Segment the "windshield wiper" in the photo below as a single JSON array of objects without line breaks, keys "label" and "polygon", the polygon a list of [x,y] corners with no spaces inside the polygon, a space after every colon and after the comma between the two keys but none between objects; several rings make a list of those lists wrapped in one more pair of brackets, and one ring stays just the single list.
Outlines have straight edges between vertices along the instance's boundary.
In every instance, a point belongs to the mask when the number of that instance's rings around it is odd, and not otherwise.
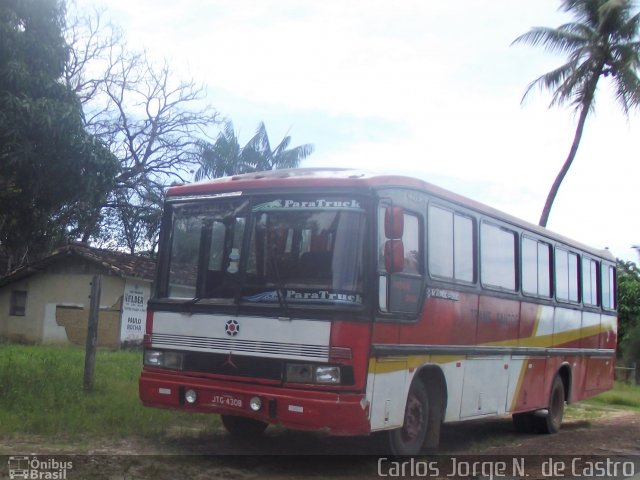
[{"label": "windshield wiper", "polygon": [[279,272],[278,263],[276,257],[275,244],[273,250],[271,257],[271,264],[275,277],[275,282],[276,292],[278,300],[280,306],[283,310],[286,317],[290,318],[291,317],[288,304],[286,297],[286,293],[282,279]]}]

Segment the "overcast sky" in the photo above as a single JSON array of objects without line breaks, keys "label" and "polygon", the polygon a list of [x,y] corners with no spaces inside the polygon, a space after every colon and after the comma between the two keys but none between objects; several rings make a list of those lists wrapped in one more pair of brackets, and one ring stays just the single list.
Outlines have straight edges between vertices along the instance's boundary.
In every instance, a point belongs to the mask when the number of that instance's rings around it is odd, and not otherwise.
[{"label": "overcast sky", "polygon": [[[79,7],[104,6],[105,14],[124,30],[131,47],[144,48],[153,58],[168,60],[175,72],[206,85],[210,104],[233,121],[243,145],[263,120],[273,144],[290,133],[294,145],[311,142],[317,150],[300,165],[304,167],[350,167],[416,176],[537,224],[549,188],[567,155],[574,134],[577,117],[569,107],[548,109],[550,95],[537,91],[521,105],[521,97],[529,82],[560,64],[564,59],[525,45],[511,46],[511,41],[534,26],[558,26],[570,18],[558,10],[559,0],[383,0],[77,0]],[[630,246],[640,244],[639,188],[640,172],[640,111],[627,120],[616,105],[606,83],[602,82],[597,95],[595,115],[589,117],[578,155],[556,198],[547,227],[598,248],[608,247],[617,257],[638,262],[638,255]]]}]

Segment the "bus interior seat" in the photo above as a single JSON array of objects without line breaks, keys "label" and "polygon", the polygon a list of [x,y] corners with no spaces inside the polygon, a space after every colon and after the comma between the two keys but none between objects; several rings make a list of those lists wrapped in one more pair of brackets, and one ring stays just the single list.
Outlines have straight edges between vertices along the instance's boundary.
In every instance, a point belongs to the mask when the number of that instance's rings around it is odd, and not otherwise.
[{"label": "bus interior seat", "polygon": [[321,279],[327,279],[331,277],[332,252],[328,251],[322,251],[318,252],[307,252],[302,255],[300,259],[299,272],[302,276]]}]

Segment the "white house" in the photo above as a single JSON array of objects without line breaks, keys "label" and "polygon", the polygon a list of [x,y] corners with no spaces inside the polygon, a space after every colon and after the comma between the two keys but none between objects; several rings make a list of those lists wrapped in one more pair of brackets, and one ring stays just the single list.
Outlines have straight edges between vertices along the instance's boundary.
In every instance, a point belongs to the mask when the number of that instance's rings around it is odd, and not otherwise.
[{"label": "white house", "polygon": [[0,338],[27,343],[85,344],[91,283],[94,274],[102,274],[102,287],[99,318],[98,345],[115,348],[128,343],[142,343],[146,314],[146,303],[149,298],[156,262],[150,258],[90,247],[83,244],[74,243],[61,248],[41,260],[21,268],[0,279]]}]

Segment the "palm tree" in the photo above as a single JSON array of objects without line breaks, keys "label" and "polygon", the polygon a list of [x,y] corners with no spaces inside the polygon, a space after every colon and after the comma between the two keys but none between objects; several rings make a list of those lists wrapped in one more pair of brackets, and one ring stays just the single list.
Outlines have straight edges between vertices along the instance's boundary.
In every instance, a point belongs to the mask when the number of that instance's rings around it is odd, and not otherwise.
[{"label": "palm tree", "polygon": [[243,173],[242,168],[243,162],[241,149],[233,125],[232,121],[227,121],[214,143],[203,142],[200,146],[200,154],[198,160],[200,166],[196,172],[195,179],[197,181],[207,178],[215,178]]},{"label": "palm tree", "polygon": [[201,146],[200,167],[196,172],[195,179],[213,178],[251,172],[287,168],[294,168],[299,166],[300,162],[313,152],[313,145],[307,144],[288,149],[291,140],[291,136],[285,136],[276,148],[272,151],[264,122],[260,123],[256,133],[244,147],[240,147],[232,122],[228,121],[217,138],[214,144],[205,143]]},{"label": "palm tree", "polygon": [[300,162],[312,153],[314,149],[313,145],[309,144],[305,144],[289,149],[288,148],[291,141],[291,136],[285,136],[281,142],[272,151],[265,124],[261,121],[254,137],[248,143],[246,147],[255,152],[254,162],[250,167],[255,171],[261,171],[286,168],[294,168],[298,166]]},{"label": "palm tree", "polygon": [[523,101],[535,86],[552,93],[551,106],[569,103],[579,115],[573,142],[569,153],[548,194],[539,222],[540,226],[546,226],[551,208],[560,186],[576,155],[588,113],[593,110],[596,91],[600,77],[610,77],[614,84],[616,99],[627,117],[631,108],[640,106],[640,80],[637,73],[640,66],[640,13],[633,14],[633,0],[562,0],[561,9],[574,15],[575,21],[562,25],[557,28],[537,27],[517,38],[513,43],[525,43],[535,46],[539,45],[551,52],[567,54],[568,58],[566,63],[534,80],[527,88],[523,97]]}]

